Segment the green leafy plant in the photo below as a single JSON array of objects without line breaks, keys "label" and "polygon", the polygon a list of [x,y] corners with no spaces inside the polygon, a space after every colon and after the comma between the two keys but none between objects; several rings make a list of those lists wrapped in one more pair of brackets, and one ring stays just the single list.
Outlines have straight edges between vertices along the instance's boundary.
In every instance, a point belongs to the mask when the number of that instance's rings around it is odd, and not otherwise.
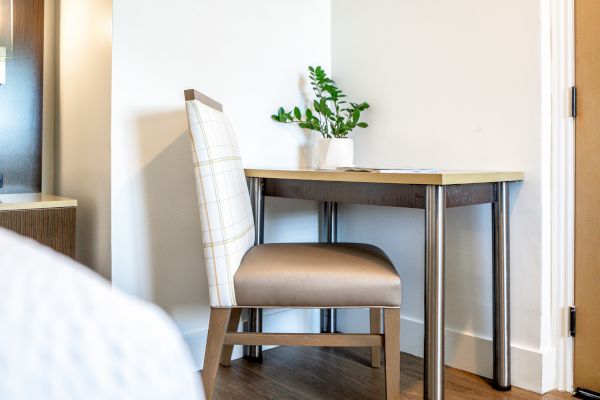
[{"label": "green leafy plant", "polygon": [[293,111],[287,111],[281,106],[276,113],[270,117],[274,120],[281,123],[295,123],[302,128],[320,132],[324,138],[346,138],[355,127],[366,128],[368,124],[360,121],[361,112],[369,108],[369,104],[365,102],[359,103],[346,102],[346,95],[338,88],[333,80],[328,77],[321,66],[314,67],[308,66],[310,81],[316,97],[312,104],[312,108],[307,108],[303,113],[299,107],[294,107]]}]

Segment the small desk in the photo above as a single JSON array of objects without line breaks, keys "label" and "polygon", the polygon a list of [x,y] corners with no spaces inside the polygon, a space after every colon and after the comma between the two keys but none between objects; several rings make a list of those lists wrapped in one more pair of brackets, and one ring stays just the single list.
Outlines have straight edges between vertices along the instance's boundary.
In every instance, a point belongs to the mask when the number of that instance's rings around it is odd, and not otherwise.
[{"label": "small desk", "polygon": [[[337,203],[346,203],[425,209],[425,297],[424,398],[440,400],[444,398],[444,344],[445,322],[444,293],[444,237],[446,208],[490,203],[492,207],[493,237],[493,349],[493,384],[499,390],[510,390],[510,371],[509,242],[509,182],[524,180],[522,172],[468,171],[442,171],[431,173],[392,173],[307,170],[282,170],[246,169],[246,175],[249,179],[252,205],[254,209],[257,245],[264,242],[264,196],[316,200],[324,203],[324,229],[326,241],[336,242]],[[322,315],[322,331],[335,330],[335,313],[326,310]],[[260,310],[251,310],[250,330],[260,330],[262,325]],[[245,349],[245,354],[251,358],[260,358],[260,347]]]},{"label": "small desk", "polygon": [[0,226],[33,239],[57,251],[75,259],[76,215],[77,200],[41,193],[24,193],[22,194],[0,194]]}]

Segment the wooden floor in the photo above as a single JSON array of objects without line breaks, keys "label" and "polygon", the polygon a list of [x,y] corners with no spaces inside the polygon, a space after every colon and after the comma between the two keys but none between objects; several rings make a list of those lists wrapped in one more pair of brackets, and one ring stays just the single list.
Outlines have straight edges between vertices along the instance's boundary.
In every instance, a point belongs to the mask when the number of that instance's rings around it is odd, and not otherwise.
[{"label": "wooden floor", "polygon": [[[233,361],[231,368],[219,368],[214,399],[221,400],[255,400],[268,399],[285,400],[289,399],[308,400],[326,399],[331,400],[381,400],[385,398],[383,368],[373,370],[370,366],[370,349],[290,347],[279,347],[265,352],[263,364],[256,364],[241,360]],[[446,400],[497,399],[532,399],[555,400],[572,398],[570,394],[557,392],[548,394],[543,396],[514,387],[511,392],[499,392],[494,390],[486,379],[452,368],[446,368]],[[422,360],[413,356],[402,354],[401,385],[401,399],[422,399]]]}]

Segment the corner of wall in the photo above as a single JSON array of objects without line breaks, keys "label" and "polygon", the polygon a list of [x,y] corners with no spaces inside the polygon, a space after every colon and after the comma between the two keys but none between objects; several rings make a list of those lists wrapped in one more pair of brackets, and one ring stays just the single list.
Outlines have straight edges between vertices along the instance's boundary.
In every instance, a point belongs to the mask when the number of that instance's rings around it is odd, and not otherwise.
[{"label": "corner of wall", "polygon": [[54,144],[53,149],[54,179],[53,190],[56,194],[77,199],[77,260],[98,272],[106,278],[110,277],[110,150],[111,32],[106,27],[112,18],[112,0],[96,0],[83,2],[78,0],[51,0],[46,3],[54,8],[55,52],[54,59]]}]

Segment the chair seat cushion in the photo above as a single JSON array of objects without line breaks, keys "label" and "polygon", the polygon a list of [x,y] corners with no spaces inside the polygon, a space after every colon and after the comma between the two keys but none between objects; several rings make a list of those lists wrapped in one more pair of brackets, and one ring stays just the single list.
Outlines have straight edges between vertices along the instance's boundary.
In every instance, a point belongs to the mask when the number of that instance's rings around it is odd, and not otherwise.
[{"label": "chair seat cushion", "polygon": [[372,245],[348,243],[325,244],[317,243],[293,243],[291,244],[264,244],[253,247],[245,255],[234,277],[234,283],[237,305],[247,307],[401,307],[401,280],[392,263],[382,250]]}]

